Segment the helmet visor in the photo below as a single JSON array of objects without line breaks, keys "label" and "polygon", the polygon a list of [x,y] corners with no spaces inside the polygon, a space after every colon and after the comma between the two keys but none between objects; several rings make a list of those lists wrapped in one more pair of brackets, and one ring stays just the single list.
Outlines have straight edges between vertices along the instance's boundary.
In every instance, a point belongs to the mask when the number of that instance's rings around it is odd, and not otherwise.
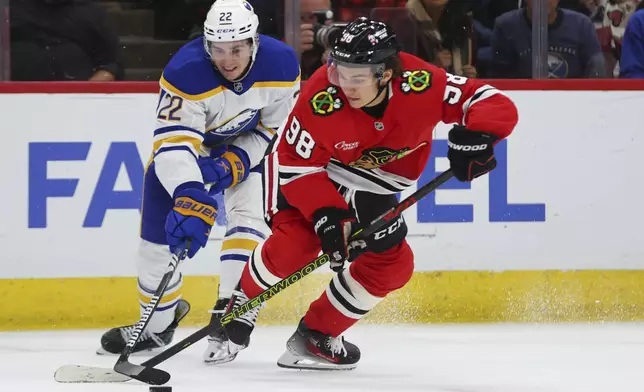
[{"label": "helmet visor", "polygon": [[357,88],[364,87],[376,84],[383,73],[385,68],[384,64],[357,64],[344,62],[330,57],[327,64],[327,75],[331,84],[345,88]]},{"label": "helmet visor", "polygon": [[206,39],[206,49],[209,55],[213,60],[218,61],[230,60],[241,61],[249,60],[252,56],[252,44],[247,41],[249,40],[227,41],[229,42],[210,41]]}]

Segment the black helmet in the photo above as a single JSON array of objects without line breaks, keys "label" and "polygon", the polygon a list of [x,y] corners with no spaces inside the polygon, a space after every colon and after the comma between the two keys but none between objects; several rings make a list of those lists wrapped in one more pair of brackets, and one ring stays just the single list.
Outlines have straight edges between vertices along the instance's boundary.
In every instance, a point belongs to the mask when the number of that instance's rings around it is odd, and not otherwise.
[{"label": "black helmet", "polygon": [[330,53],[329,57],[337,61],[354,64],[383,64],[386,60],[400,52],[401,48],[393,31],[388,25],[382,22],[371,20],[365,17],[360,17],[347,25],[336,40]]}]

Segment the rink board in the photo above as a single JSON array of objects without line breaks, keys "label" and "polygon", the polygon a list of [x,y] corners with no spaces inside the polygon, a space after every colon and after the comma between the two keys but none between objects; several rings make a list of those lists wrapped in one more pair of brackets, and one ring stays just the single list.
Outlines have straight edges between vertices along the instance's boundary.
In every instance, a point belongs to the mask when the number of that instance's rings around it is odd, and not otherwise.
[{"label": "rink board", "polygon": [[[406,287],[392,294],[381,302],[361,323],[456,323],[501,322],[588,322],[644,320],[644,271],[594,271],[526,271],[486,272],[462,271],[438,272],[417,272]],[[138,318],[138,294],[135,278],[68,278],[64,279],[0,280],[0,296],[3,302],[3,310],[0,314],[0,330],[107,328],[131,323]],[[309,305],[324,289],[331,276],[327,274],[315,274],[271,299],[261,314],[259,324],[296,324]],[[207,324],[217,291],[218,278],[187,276],[184,285],[184,297],[193,306],[183,326],[199,326]]]},{"label": "rink board", "polygon": [[[468,185],[451,181],[405,213],[411,246],[415,253],[415,274],[412,282],[369,315],[366,322],[457,322],[634,320],[643,317],[644,256],[641,159],[644,143],[641,109],[644,105],[644,81],[576,81],[540,82],[495,82],[511,96],[519,108],[520,120],[514,134],[495,148],[499,167],[489,175]],[[0,329],[74,328],[101,327],[131,322],[138,312],[134,256],[138,240],[140,197],[144,166],[148,159],[157,97],[155,84],[9,84],[0,87],[0,107],[12,109],[3,111],[3,129],[11,134],[3,139],[0,169],[3,187],[0,198],[5,207],[0,224],[0,244],[5,262],[0,270],[0,293],[3,299]],[[189,321],[193,326],[203,322],[215,298],[220,246],[227,219],[222,213],[207,248],[185,264],[185,297],[195,305]],[[262,315],[262,323],[294,323],[327,282],[328,275],[315,274],[273,301]],[[419,183],[424,183],[446,168],[446,139],[448,124],[436,128],[432,156]]]}]

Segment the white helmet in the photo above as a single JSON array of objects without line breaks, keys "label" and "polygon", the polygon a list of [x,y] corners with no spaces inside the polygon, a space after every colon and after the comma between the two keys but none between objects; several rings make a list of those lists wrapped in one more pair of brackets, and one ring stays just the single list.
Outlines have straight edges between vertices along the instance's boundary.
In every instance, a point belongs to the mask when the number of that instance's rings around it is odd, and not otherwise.
[{"label": "white helmet", "polygon": [[[216,0],[209,10],[204,23],[204,44],[206,51],[212,60],[212,51],[210,42],[220,42],[243,41],[248,39],[252,39],[252,55],[250,65],[254,63],[259,45],[258,29],[259,25],[259,20],[252,7],[246,0]],[[247,74],[243,74],[239,79],[241,79]]]}]

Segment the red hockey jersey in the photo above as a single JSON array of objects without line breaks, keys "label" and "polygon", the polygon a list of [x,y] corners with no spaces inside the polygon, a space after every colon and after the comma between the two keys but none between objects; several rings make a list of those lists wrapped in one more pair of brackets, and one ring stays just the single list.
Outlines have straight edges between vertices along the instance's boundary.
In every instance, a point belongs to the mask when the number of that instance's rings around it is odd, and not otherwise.
[{"label": "red hockey jersey", "polygon": [[[510,134],[518,121],[517,110],[512,101],[498,90],[480,81],[450,74],[410,54],[400,53],[404,73],[390,82],[388,104],[382,118],[371,117],[363,111],[351,107],[341,89],[328,83],[326,66],[319,68],[306,83],[294,108],[281,131],[270,155],[266,166],[269,189],[274,188],[278,178],[280,191],[290,206],[296,208],[308,219],[321,207],[349,208],[331,180],[348,188],[382,194],[397,193],[414,184],[424,169],[430,155],[433,131],[438,122],[461,124],[472,130],[488,132],[504,139]],[[277,198],[274,189],[267,197],[267,215],[277,212]]]}]

